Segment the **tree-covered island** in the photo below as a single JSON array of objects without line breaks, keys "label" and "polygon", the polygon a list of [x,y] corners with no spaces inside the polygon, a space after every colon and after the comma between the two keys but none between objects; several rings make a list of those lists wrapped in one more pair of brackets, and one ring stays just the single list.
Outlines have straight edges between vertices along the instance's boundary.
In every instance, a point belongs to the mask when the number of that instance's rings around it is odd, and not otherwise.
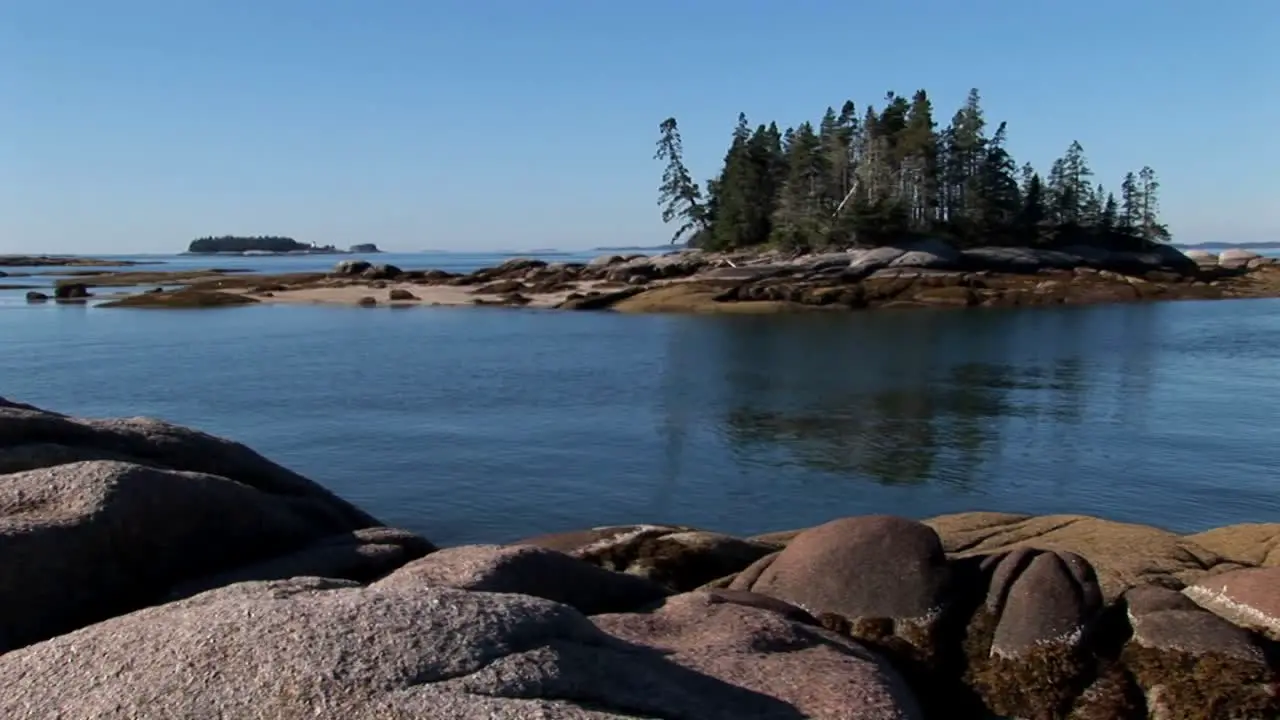
[{"label": "tree-covered island", "polygon": [[194,240],[189,244],[188,253],[244,252],[249,251],[282,253],[309,251],[313,252],[336,251],[332,246],[316,248],[313,244],[302,243],[290,237],[278,236],[241,236],[225,235],[216,237],[205,237]]},{"label": "tree-covered island", "polygon": [[794,250],[817,250],[892,242],[924,235],[947,238],[959,247],[991,245],[1047,247],[1086,243],[1116,249],[1136,249],[1153,241],[1169,241],[1169,233],[1158,217],[1158,181],[1150,166],[1124,175],[1117,194],[1096,183],[1080,143],[1074,141],[1044,176],[1028,164],[1019,166],[1006,148],[1007,124],[1001,121],[991,133],[975,88],[947,126],[939,128],[927,91],[919,90],[910,98],[889,92],[881,109],[869,105],[861,113],[852,101],[828,110],[815,127],[810,121],[782,131],[775,121],[752,129],[745,114],[740,114],[721,170],[701,188],[684,164],[681,136],[675,117],[662,121],[655,159],[666,161],[659,197],[663,220],[678,226],[672,240],[710,251],[770,246]]}]

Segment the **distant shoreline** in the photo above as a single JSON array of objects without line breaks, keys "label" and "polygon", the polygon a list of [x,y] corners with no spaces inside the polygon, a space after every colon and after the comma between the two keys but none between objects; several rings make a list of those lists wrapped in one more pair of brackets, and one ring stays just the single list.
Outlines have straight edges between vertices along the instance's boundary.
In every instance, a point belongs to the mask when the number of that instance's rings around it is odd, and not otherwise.
[{"label": "distant shoreline", "polygon": [[1183,250],[1239,249],[1248,250],[1271,249],[1280,249],[1280,241],[1274,242],[1247,242],[1239,243],[1217,242],[1211,242],[1191,244],[1175,244],[1174,247]]}]

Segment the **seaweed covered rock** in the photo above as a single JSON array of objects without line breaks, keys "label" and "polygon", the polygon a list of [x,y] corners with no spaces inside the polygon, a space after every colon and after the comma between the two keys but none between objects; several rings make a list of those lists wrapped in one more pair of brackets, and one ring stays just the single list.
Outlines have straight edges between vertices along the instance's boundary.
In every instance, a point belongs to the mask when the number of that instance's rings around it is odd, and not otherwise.
[{"label": "seaweed covered rock", "polygon": [[1069,552],[1085,558],[1095,570],[1106,601],[1114,600],[1130,587],[1153,584],[1177,590],[1208,575],[1236,568],[1240,565],[1172,532],[1149,526],[1076,515],[1053,515],[1035,516],[1007,513],[973,512],[939,516],[923,521],[938,533],[947,552],[954,557],[969,557],[993,554],[1026,547]]},{"label": "seaweed covered rock", "polygon": [[1253,628],[1275,640],[1280,641],[1280,566],[1236,570],[1204,579],[1184,590],[1185,595],[1206,609],[1237,625]]},{"label": "seaweed covered rock", "polygon": [[774,596],[803,608],[816,615],[829,614],[848,621],[850,631],[861,636],[860,626],[875,627],[869,634],[879,637],[891,634],[909,643],[927,663],[937,652],[939,623],[952,599],[952,572],[935,533],[920,523],[892,516],[863,516],[838,519],[798,534],[783,551],[768,555],[740,574],[728,587]]},{"label": "seaweed covered rock", "polygon": [[591,530],[547,535],[527,539],[517,543],[556,549],[606,569],[647,578],[675,592],[689,591],[743,570],[762,557],[777,550],[777,546],[684,527],[645,525],[600,528]]},{"label": "seaweed covered rock", "polygon": [[964,615],[962,587],[933,530],[917,522],[895,516],[861,516],[838,519],[797,534],[782,550],[765,556],[737,575],[727,587],[734,590],[748,590],[784,600],[818,617],[825,627],[868,643],[891,658],[921,695],[928,712],[955,711],[961,698],[957,668],[961,654],[953,623]]},{"label": "seaweed covered rock", "polygon": [[1102,594],[1093,570],[1083,558],[1073,554],[1023,548],[982,559],[983,576],[990,578],[987,596],[971,622],[967,640],[968,680],[990,709],[1005,716],[1032,717],[1046,713],[1060,717],[1091,678],[1092,660],[1086,644],[1088,630],[1102,608]]},{"label": "seaweed covered rock", "polygon": [[[613,637],[661,652],[680,665],[709,676],[726,679],[761,696],[783,698],[795,712],[787,718],[894,718],[904,720],[924,717],[910,689],[889,663],[853,640],[789,618],[773,608],[732,600],[701,591],[674,596],[652,613],[608,615],[594,618],[595,623]],[[725,717],[739,718],[774,717],[767,704],[721,709]],[[712,718],[709,707],[705,714],[692,714],[687,717]]]},{"label": "seaweed covered rock", "polygon": [[193,309],[240,306],[256,304],[261,301],[246,294],[222,292],[210,290],[184,289],[171,292],[145,292],[102,303],[97,307],[108,308],[146,308],[169,309]]},{"label": "seaweed covered rock", "polygon": [[799,534],[783,550],[762,563],[758,576],[751,580],[741,576],[732,586],[778,597],[813,611],[834,613],[849,618],[890,618],[909,623],[928,624],[946,606],[952,573],[935,532],[918,522],[891,516],[859,516],[832,521]]},{"label": "seaweed covered rock", "polygon": [[1183,595],[1165,588],[1146,587],[1132,589],[1125,597],[1132,635],[1122,654],[1123,663],[1142,690],[1149,716],[1163,720],[1198,720],[1205,718],[1245,720],[1280,717],[1280,699],[1276,697],[1277,679],[1260,647],[1248,632],[1200,608]]}]

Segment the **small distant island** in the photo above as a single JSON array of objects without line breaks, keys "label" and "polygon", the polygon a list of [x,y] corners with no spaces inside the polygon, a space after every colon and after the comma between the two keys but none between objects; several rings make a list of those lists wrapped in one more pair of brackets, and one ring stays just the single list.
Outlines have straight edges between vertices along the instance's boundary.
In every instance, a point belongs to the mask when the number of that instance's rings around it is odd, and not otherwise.
[{"label": "small distant island", "polygon": [[279,236],[237,236],[227,235],[216,237],[203,237],[192,241],[187,249],[187,254],[261,254],[284,255],[342,254],[359,253],[364,254],[381,252],[373,242],[354,245],[348,250],[342,250],[332,245],[319,246],[312,243],[303,243],[289,237]]},{"label": "small distant island", "polygon": [[1189,250],[1222,249],[1235,249],[1248,250],[1271,249],[1280,249],[1280,241],[1264,241],[1260,242],[1205,242],[1193,244],[1179,244],[1178,247]]},{"label": "small distant island", "polygon": [[601,252],[664,252],[670,250],[670,244],[663,245],[641,246],[603,246],[592,248],[592,251]]}]

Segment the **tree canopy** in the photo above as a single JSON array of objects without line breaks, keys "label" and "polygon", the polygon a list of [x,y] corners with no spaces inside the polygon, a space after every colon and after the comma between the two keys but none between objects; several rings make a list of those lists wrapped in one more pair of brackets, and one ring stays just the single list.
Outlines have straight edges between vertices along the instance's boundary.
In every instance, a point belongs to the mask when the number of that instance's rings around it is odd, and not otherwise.
[{"label": "tree canopy", "polygon": [[816,126],[808,121],[781,131],[775,122],[753,126],[740,114],[719,173],[700,187],[684,164],[682,142],[676,118],[663,120],[655,158],[666,163],[658,194],[664,222],[677,226],[672,240],[715,251],[769,245],[791,249],[810,250],[882,243],[925,235],[947,237],[960,246],[995,245],[1051,246],[1084,243],[1120,248],[1170,240],[1167,228],[1159,221],[1158,182],[1150,166],[1124,175],[1117,195],[1095,181],[1080,142],[1072,142],[1044,176],[1028,164],[1018,165],[1007,149],[1007,123],[991,128],[983,114],[979,90],[974,89],[946,127],[939,127],[927,92],[919,89],[911,98],[888,92],[882,107],[868,106],[860,113],[852,100],[827,110]]},{"label": "tree canopy", "polygon": [[205,237],[194,240],[189,244],[188,252],[195,253],[230,252],[258,251],[263,252],[290,252],[314,249],[312,245],[300,243],[292,238],[280,236],[255,236],[251,237],[226,235],[218,237]]}]

